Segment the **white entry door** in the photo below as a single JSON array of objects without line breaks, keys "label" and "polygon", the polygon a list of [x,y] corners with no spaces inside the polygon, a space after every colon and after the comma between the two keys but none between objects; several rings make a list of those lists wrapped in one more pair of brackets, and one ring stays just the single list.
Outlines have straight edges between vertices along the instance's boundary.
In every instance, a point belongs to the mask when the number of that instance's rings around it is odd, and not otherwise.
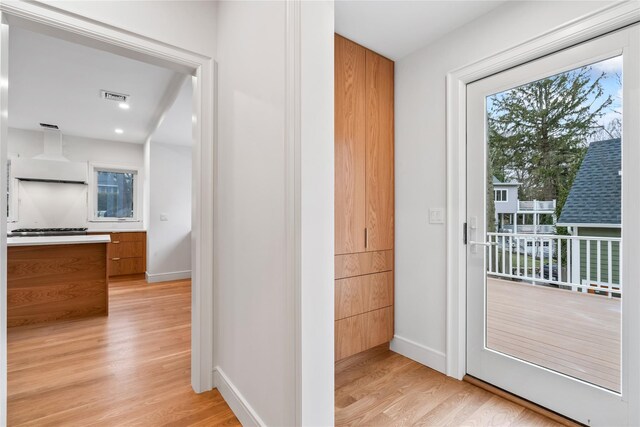
[{"label": "white entry door", "polygon": [[467,85],[467,374],[478,378],[587,425],[611,426],[640,425],[640,90],[640,29],[638,24]]}]

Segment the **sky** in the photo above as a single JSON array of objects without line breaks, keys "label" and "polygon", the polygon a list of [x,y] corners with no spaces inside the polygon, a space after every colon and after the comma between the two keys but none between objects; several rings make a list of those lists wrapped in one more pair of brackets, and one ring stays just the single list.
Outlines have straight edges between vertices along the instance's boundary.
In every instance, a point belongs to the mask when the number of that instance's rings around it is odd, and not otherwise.
[{"label": "sky", "polygon": [[622,76],[622,56],[618,56],[613,58],[593,64],[592,65],[591,75],[593,79],[597,78],[601,72],[605,72],[607,74],[605,79],[602,80],[603,88],[605,92],[604,97],[610,94],[612,96],[613,102],[607,113],[602,118],[600,121],[600,125],[605,125],[614,118],[620,118],[620,113],[622,113],[622,86],[616,75]]},{"label": "sky", "polygon": [[[616,118],[620,118],[622,111],[622,87],[618,76],[622,77],[622,55],[605,60],[590,65],[591,68],[590,73],[592,80],[597,79],[603,71],[607,74],[601,81],[604,92],[602,96],[603,101],[607,96],[611,95],[613,103],[606,109],[604,114],[599,121],[600,125],[606,127],[609,122]],[[494,95],[487,97],[487,108],[490,109]]]}]

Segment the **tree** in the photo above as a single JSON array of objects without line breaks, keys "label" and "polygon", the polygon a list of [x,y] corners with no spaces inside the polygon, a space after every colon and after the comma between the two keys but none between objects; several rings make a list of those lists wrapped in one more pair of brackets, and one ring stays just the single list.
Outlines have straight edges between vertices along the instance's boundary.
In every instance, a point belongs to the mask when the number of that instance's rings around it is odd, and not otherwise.
[{"label": "tree", "polygon": [[490,170],[495,174],[502,173],[506,179],[514,179],[523,184],[520,188],[520,199],[556,200],[559,215],[586,151],[587,141],[602,127],[597,124],[612,103],[611,95],[605,97],[601,81],[607,75],[603,73],[594,79],[589,66],[533,82],[490,97],[489,118],[489,150]]}]

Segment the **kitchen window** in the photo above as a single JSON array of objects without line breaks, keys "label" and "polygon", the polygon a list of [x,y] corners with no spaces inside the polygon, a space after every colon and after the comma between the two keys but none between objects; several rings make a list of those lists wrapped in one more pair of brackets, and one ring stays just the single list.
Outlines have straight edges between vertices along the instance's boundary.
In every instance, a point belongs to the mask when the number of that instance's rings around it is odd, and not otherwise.
[{"label": "kitchen window", "polygon": [[124,168],[108,166],[92,165],[92,178],[90,195],[93,221],[138,221],[139,201],[139,170],[132,168]]}]

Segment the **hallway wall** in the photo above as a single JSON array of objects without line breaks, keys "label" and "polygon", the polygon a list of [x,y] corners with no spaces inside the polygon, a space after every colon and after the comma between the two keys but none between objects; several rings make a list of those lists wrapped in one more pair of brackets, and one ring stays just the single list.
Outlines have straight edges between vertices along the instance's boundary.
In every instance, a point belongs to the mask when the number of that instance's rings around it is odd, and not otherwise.
[{"label": "hallway wall", "polygon": [[[238,416],[246,424],[261,423],[274,426],[313,425],[325,426],[333,423],[333,163],[333,2],[299,2],[299,47],[289,45],[296,40],[294,3],[290,9],[284,1],[221,1],[218,6],[219,126],[219,185],[217,259],[218,267],[215,320],[217,340],[215,358],[219,377],[236,388]],[[299,51],[300,80],[286,67]],[[300,106],[299,123],[291,115],[298,101]]]}]

